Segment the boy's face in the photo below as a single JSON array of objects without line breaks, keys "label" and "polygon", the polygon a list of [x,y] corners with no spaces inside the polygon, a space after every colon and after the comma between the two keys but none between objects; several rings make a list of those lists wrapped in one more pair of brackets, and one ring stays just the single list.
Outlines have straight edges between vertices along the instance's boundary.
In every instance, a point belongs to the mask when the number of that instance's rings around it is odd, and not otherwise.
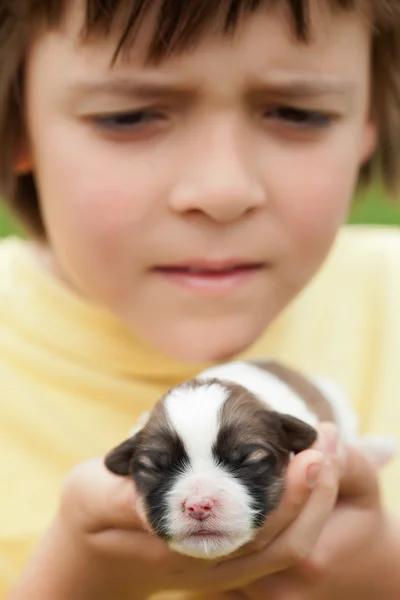
[{"label": "boy's face", "polygon": [[26,107],[31,154],[47,230],[53,270],[83,295],[109,308],[144,340],[164,352],[192,361],[223,359],[246,348],[312,277],[328,252],[338,227],[344,221],[360,167],[373,146],[374,128],[369,119],[370,34],[357,13],[313,12],[313,42],[305,46],[295,40],[283,13],[261,11],[244,21],[232,39],[210,32],[195,49],[169,58],[157,66],[144,65],[143,58],[149,31],[144,27],[128,58],[109,68],[116,38],[96,40],[82,46],[78,39],[82,13],[77,3],[61,31],[40,35],[32,46],[27,67]]}]

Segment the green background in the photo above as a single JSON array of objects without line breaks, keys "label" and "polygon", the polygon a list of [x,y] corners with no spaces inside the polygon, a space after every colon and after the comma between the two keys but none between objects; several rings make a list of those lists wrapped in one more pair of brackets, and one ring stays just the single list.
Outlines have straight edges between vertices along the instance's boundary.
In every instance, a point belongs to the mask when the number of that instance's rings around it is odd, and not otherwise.
[{"label": "green background", "polygon": [[[375,188],[365,194],[358,196],[355,200],[349,218],[349,223],[362,223],[394,225],[400,225],[400,201],[388,200],[379,188]],[[10,215],[3,203],[0,203],[0,237],[12,233],[20,233],[21,230],[18,228],[14,219]]]}]

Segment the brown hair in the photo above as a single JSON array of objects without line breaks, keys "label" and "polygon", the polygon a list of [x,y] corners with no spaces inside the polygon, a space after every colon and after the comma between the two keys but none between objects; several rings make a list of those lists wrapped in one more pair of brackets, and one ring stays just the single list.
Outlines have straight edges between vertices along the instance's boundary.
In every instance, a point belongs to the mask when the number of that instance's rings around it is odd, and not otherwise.
[{"label": "brown hair", "polygon": [[[34,235],[45,235],[33,174],[15,176],[15,162],[24,134],[19,82],[22,77],[25,55],[33,28],[40,26],[55,28],[61,25],[68,4],[67,0],[0,0],[0,149],[0,192]],[[345,10],[367,9],[373,24],[372,78],[373,86],[373,108],[378,122],[379,134],[377,150],[372,158],[360,171],[360,184],[370,183],[372,175],[381,176],[388,192],[395,193],[400,186],[400,10],[399,0],[325,0],[333,10]],[[221,22],[222,33],[229,34],[243,17],[255,11],[262,5],[276,6],[277,0],[158,0],[158,15],[148,50],[148,60],[159,61],[169,53],[182,51],[197,40],[213,22]],[[115,51],[114,59],[130,44],[142,21],[156,7],[155,0],[86,0],[86,14],[82,35],[87,36],[108,34],[123,13],[124,25]],[[309,40],[309,0],[286,0],[294,32],[299,40],[305,43]]]}]

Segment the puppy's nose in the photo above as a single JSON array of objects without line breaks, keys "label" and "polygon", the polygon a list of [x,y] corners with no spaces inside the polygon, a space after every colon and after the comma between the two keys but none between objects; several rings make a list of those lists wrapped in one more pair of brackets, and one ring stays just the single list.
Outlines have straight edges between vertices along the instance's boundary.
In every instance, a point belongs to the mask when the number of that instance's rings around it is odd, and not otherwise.
[{"label": "puppy's nose", "polygon": [[206,497],[194,496],[190,496],[184,503],[184,510],[187,515],[194,519],[199,520],[204,520],[209,517],[213,509],[214,503],[211,498]]}]

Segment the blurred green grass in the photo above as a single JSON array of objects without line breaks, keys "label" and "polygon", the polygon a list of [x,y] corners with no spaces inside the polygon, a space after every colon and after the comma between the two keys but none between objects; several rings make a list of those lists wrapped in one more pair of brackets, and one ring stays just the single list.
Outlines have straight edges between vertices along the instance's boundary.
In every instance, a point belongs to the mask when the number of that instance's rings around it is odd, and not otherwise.
[{"label": "blurred green grass", "polygon": [[15,219],[13,219],[9,212],[6,208],[3,203],[0,203],[0,238],[10,234],[21,233]]},{"label": "blurred green grass", "polygon": [[[349,217],[348,222],[354,224],[360,223],[388,225],[400,225],[400,201],[388,200],[378,188],[375,188],[361,196],[357,196],[354,202]],[[12,234],[22,235],[22,230],[6,208],[4,203],[0,202],[0,238]]]},{"label": "blurred green grass", "polygon": [[387,198],[380,189],[374,189],[362,195],[358,195],[355,199],[347,221],[354,224],[358,223],[388,225],[400,225],[400,198],[395,200]]}]

